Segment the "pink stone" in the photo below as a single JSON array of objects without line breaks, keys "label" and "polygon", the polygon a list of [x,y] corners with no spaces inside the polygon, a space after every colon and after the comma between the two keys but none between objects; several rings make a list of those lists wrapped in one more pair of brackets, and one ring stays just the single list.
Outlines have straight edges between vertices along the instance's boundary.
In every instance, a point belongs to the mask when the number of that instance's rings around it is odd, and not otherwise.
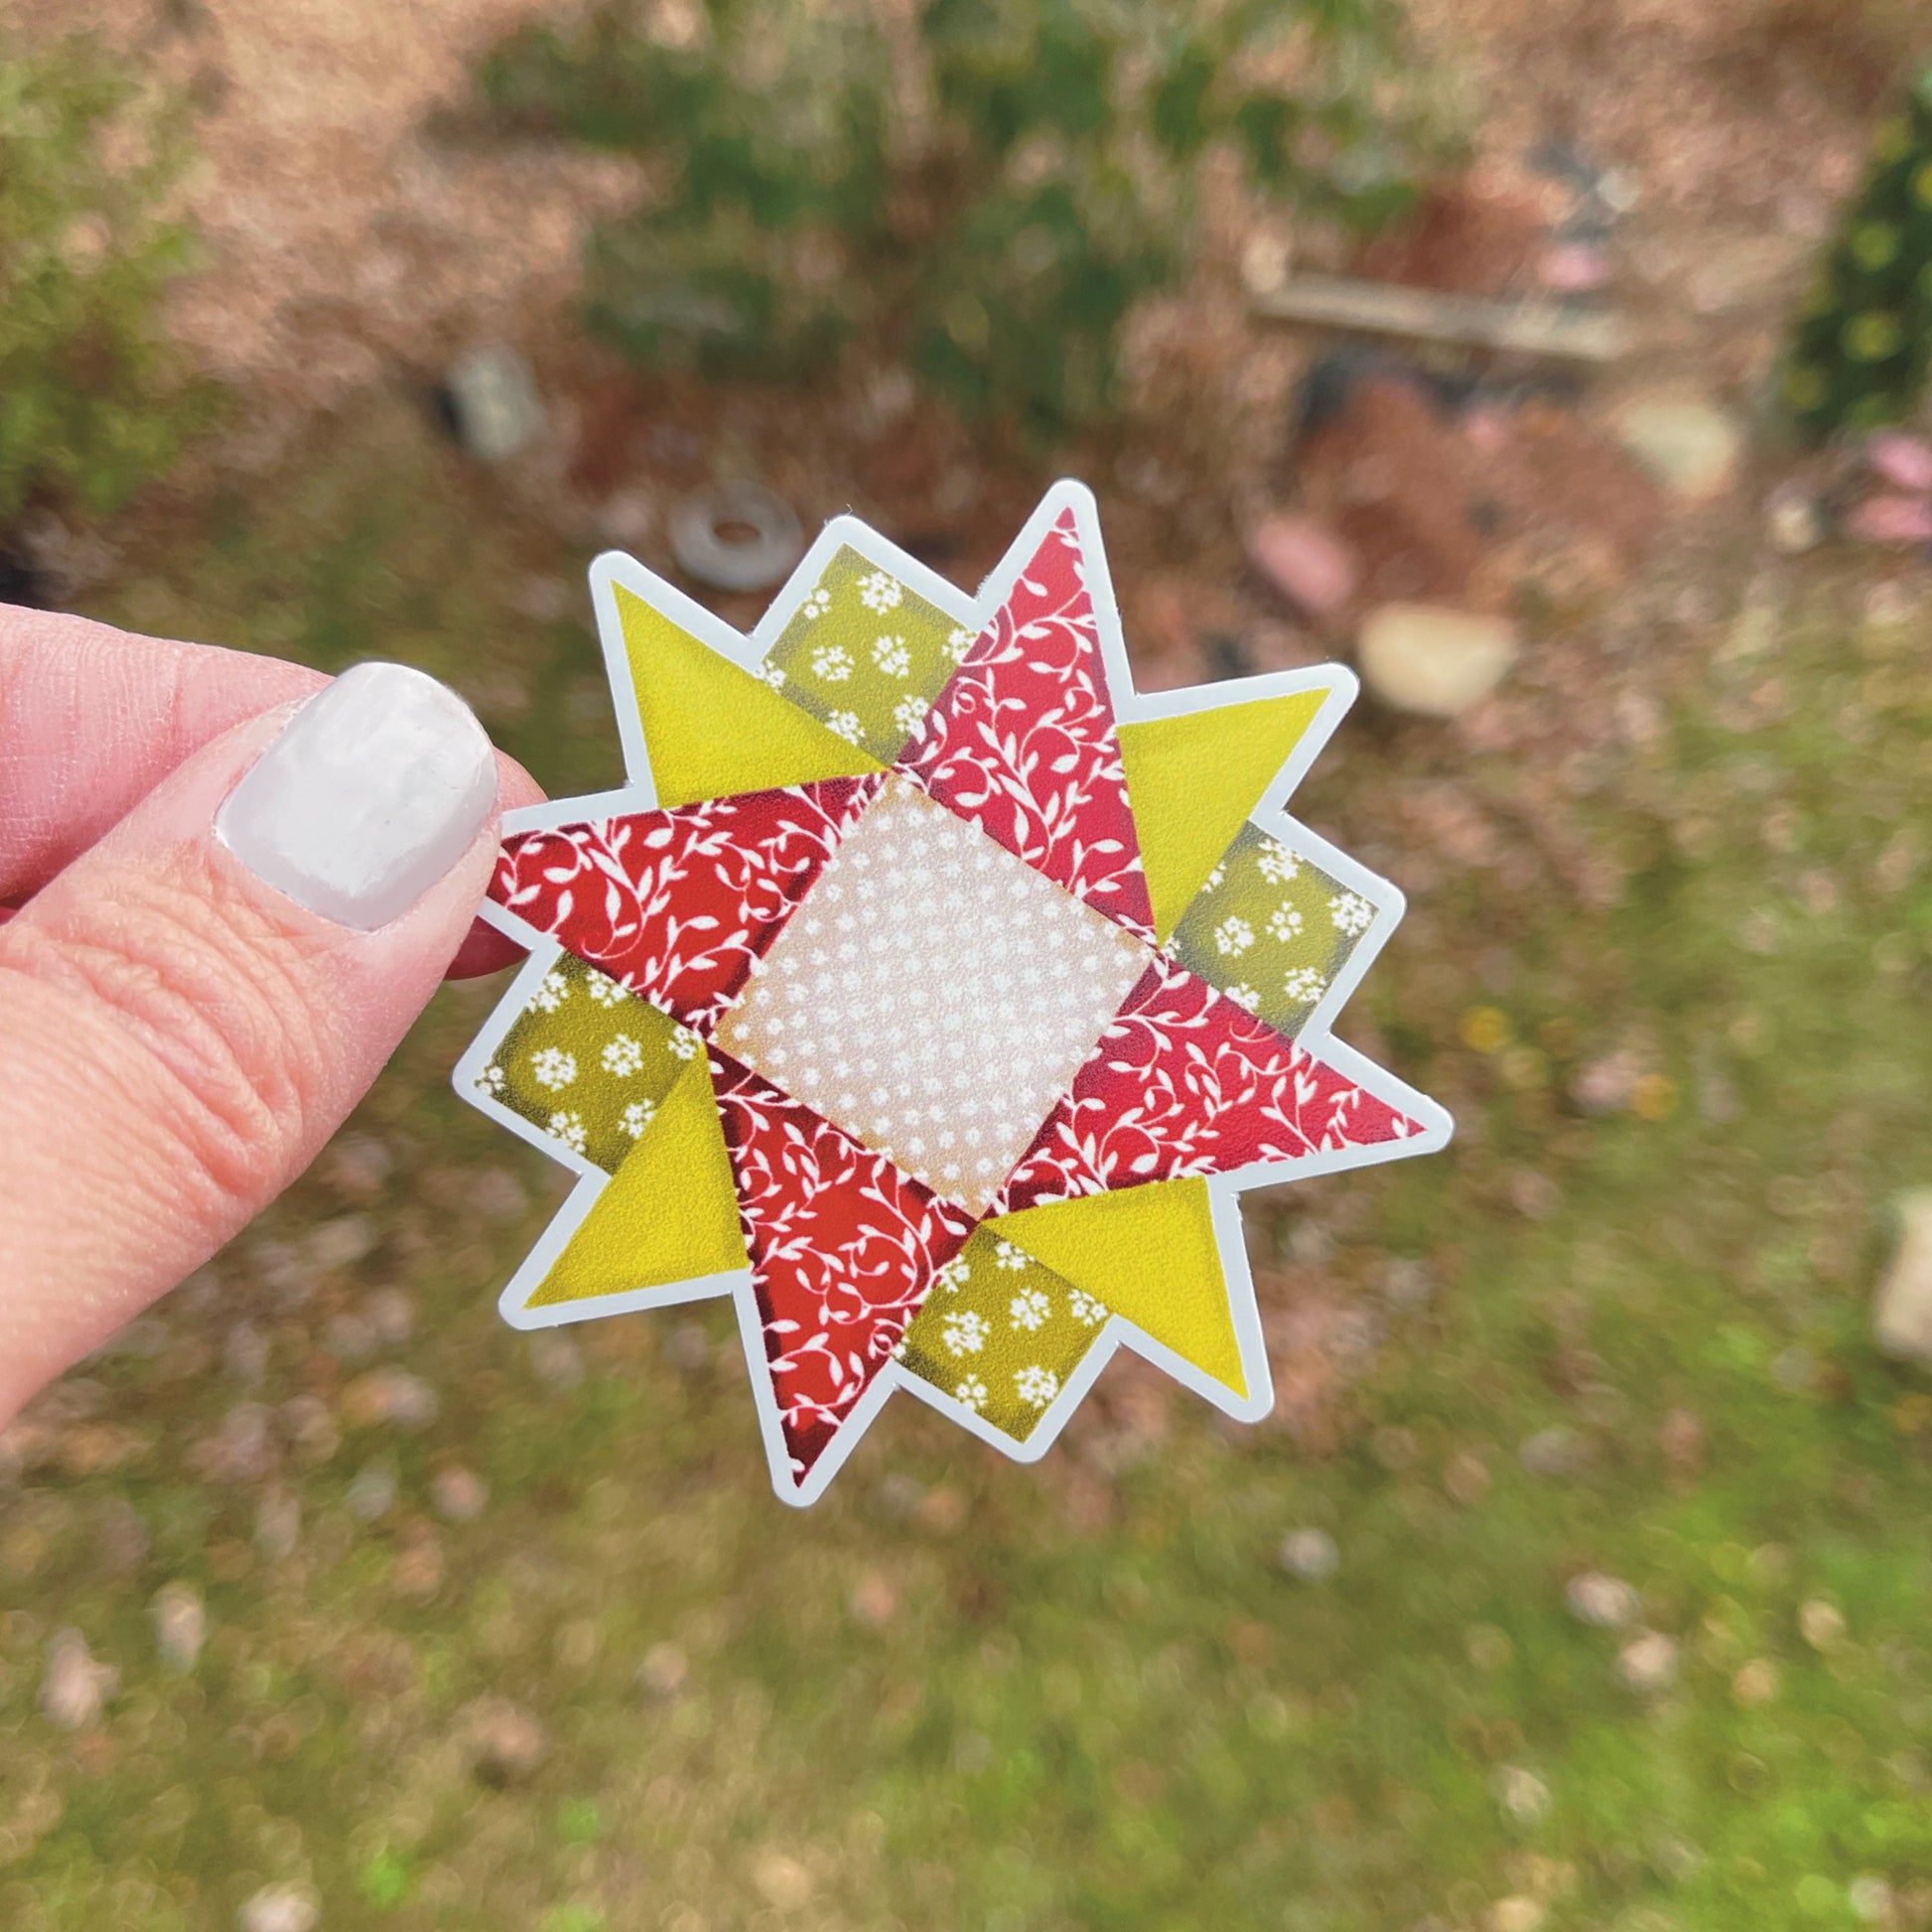
[{"label": "pink stone", "polygon": [[1354,594],[1358,573],[1353,553],[1335,534],[1311,518],[1290,514],[1274,514],[1263,519],[1248,535],[1248,554],[1253,565],[1283,596],[1311,616],[1326,616],[1344,606]]},{"label": "pink stone", "polygon": [[1605,250],[1581,243],[1564,243],[1547,248],[1542,254],[1538,269],[1539,280],[1546,289],[1558,294],[1581,294],[1593,292],[1605,286],[1612,278],[1613,264]]},{"label": "pink stone", "polygon": [[1846,521],[1851,534],[1863,541],[1876,543],[1915,543],[1932,541],[1932,504],[1919,497],[1894,494],[1881,494],[1866,499],[1856,506]]},{"label": "pink stone", "polygon": [[1899,489],[1911,493],[1932,492],[1932,446],[1922,439],[1897,431],[1885,431],[1873,435],[1866,446],[1865,455],[1870,467],[1887,482]]}]

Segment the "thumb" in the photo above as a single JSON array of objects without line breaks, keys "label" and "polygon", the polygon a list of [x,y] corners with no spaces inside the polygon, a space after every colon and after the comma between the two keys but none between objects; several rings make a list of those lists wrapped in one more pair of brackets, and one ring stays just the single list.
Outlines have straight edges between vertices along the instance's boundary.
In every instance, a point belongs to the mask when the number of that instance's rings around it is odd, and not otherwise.
[{"label": "thumb", "polygon": [[0,1424],[36,1389],[206,1259],[302,1171],[371,1082],[451,963],[485,890],[495,849],[496,767],[486,737],[460,700],[431,678],[393,664],[364,664],[301,704],[239,726],[201,749],[0,929]]}]

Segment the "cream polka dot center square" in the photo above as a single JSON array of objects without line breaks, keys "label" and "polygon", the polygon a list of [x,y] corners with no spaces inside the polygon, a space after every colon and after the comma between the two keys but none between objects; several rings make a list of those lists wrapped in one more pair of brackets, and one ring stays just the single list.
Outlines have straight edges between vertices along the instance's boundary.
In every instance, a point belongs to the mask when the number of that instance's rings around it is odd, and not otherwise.
[{"label": "cream polka dot center square", "polygon": [[717,1038],[726,1050],[946,1197],[983,1212],[1154,955],[1140,940],[1057,886],[903,778],[894,776],[839,848],[771,947]]}]

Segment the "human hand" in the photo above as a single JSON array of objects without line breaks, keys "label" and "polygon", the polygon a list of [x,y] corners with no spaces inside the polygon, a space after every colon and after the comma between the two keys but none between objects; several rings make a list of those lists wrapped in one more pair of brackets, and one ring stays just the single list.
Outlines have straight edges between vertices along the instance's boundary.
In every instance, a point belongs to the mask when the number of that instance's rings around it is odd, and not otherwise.
[{"label": "human hand", "polygon": [[493,863],[499,810],[541,796],[521,767],[495,754],[470,712],[439,683],[396,665],[363,665],[336,680],[271,658],[145,638],[81,620],[0,607],[0,1425],[33,1393],[204,1261],[303,1171],[366,1089],[445,974],[487,971],[515,956],[498,934],[471,924]]}]

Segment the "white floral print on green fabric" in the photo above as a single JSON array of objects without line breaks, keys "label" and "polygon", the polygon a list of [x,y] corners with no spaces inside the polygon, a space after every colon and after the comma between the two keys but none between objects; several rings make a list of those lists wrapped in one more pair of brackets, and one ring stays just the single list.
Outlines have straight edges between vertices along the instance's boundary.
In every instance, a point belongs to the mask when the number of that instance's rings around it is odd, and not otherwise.
[{"label": "white floral print on green fabric", "polygon": [[1174,958],[1290,1038],[1298,1033],[1377,916],[1374,904],[1333,878],[1307,856],[1250,823],[1244,825],[1179,921],[1166,948]]},{"label": "white floral print on green fabric", "polygon": [[565,954],[539,983],[475,1082],[478,1090],[527,1120],[560,1145],[612,1172],[655,1120],[658,1106],[701,1042],[695,1034],[573,955]]},{"label": "white floral print on green fabric", "polygon": [[897,1360],[914,1375],[952,1397],[1016,1441],[1025,1442],[1099,1335],[1110,1312],[1100,1301],[1073,1286],[1011,1241],[980,1226],[958,1255],[938,1270],[933,1291],[895,1351]]},{"label": "white floral print on green fabric", "polygon": [[937,608],[848,546],[840,548],[829,561],[820,580],[777,638],[759,675],[842,738],[887,764],[897,760],[974,638]]}]

